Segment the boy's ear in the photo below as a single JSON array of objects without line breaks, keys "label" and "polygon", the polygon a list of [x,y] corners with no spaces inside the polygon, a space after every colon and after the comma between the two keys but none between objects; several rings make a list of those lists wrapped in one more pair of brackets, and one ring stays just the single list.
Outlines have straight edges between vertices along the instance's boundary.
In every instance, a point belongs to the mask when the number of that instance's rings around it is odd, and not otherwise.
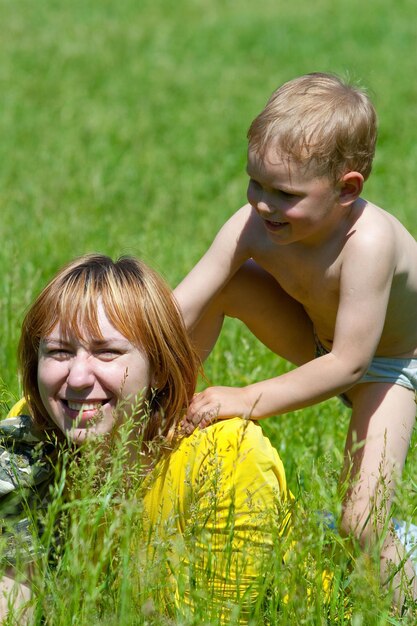
[{"label": "boy's ear", "polygon": [[339,183],[339,203],[343,206],[347,206],[353,203],[360,195],[362,191],[364,183],[363,175],[355,171],[351,171],[344,175],[341,179]]}]

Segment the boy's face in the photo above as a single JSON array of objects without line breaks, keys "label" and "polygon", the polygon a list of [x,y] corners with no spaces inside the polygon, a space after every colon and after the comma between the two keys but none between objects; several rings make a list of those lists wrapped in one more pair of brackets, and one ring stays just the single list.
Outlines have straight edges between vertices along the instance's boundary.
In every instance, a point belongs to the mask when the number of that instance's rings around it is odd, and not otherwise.
[{"label": "boy's face", "polygon": [[330,234],[340,218],[341,214],[338,210],[339,188],[327,177],[316,177],[304,167],[277,154],[275,150],[268,150],[263,158],[249,148],[247,170],[250,179],[247,194],[248,200],[263,221],[267,235],[275,244],[284,245],[301,241],[306,244],[317,245]]}]

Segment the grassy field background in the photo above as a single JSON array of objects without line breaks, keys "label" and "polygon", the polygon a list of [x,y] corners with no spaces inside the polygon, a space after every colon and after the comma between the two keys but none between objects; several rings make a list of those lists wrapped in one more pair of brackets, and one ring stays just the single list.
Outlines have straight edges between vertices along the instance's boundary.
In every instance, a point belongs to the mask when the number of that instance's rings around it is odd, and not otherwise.
[{"label": "grassy field background", "polygon": [[[173,287],[201,256],[222,223],[244,202],[247,182],[245,172],[246,129],[274,89],[285,80],[310,71],[330,71],[354,78],[369,89],[379,113],[380,131],[374,170],[363,194],[399,217],[416,237],[417,233],[416,201],[417,193],[417,45],[415,0],[318,0],[314,1],[250,0],[71,0],[0,0],[0,338],[0,375],[3,380],[2,407],[19,395],[15,356],[20,324],[26,307],[51,275],[66,261],[85,252],[97,251],[112,255],[135,254],[157,268]],[[337,511],[337,479],[349,414],[336,399],[318,406],[264,422],[264,426],[284,460],[291,489],[306,501],[307,510],[326,509]],[[240,385],[285,371],[287,364],[265,350],[239,324],[229,322],[205,370],[212,383]],[[413,442],[398,503],[400,516],[412,518],[417,500],[414,479],[417,460]],[[355,624],[386,623],[386,605],[375,590],[375,596],[355,599]]]}]

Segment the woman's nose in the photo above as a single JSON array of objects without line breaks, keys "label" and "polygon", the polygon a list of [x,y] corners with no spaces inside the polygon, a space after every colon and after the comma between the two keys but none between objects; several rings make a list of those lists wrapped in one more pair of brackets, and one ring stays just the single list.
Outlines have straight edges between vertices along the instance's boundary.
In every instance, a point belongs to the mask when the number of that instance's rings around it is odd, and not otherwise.
[{"label": "woman's nose", "polygon": [[74,389],[81,389],[89,387],[93,385],[95,379],[92,364],[88,354],[76,354],[70,361],[67,379],[67,384]]}]

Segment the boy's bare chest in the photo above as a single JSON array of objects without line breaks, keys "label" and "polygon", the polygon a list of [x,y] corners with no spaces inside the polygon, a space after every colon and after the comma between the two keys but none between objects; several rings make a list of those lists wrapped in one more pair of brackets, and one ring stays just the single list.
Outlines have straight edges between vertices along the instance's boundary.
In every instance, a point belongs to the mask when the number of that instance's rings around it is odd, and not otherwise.
[{"label": "boy's bare chest", "polygon": [[283,289],[293,298],[299,302],[307,309],[312,311],[317,309],[317,315],[321,309],[337,309],[339,299],[340,281],[340,259],[333,259],[326,255],[313,255],[298,253],[288,253],[285,249],[281,254],[277,253],[271,254],[259,252],[254,255],[254,260],[274,277]]}]

